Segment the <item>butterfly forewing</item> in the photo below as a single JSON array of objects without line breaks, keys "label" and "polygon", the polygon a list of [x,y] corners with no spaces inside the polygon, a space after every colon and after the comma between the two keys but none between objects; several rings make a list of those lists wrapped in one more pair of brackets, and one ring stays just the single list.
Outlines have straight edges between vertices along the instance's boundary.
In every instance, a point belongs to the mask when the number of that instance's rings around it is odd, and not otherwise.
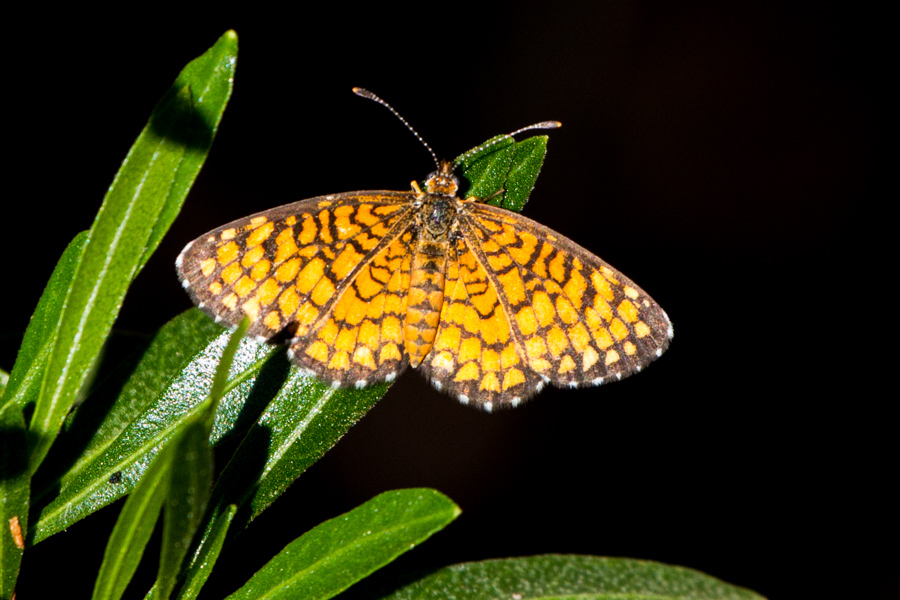
[{"label": "butterfly forewing", "polygon": [[250,334],[268,339],[288,326],[299,339],[307,338],[313,329],[324,325],[348,289],[359,290],[373,299],[372,284],[366,285],[365,278],[373,275],[373,260],[408,229],[410,222],[410,193],[381,191],[341,194],[310,199],[287,205],[238,220],[210,232],[187,246],[177,261],[180,278],[196,304],[218,321],[234,326],[246,315],[251,319]]}]

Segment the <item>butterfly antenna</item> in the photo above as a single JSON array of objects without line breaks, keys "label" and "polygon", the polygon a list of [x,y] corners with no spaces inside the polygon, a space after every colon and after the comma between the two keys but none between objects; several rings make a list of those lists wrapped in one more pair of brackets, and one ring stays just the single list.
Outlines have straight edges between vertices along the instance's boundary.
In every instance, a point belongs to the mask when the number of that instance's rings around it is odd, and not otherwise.
[{"label": "butterfly antenna", "polygon": [[529,130],[540,129],[553,129],[561,127],[561,122],[557,121],[545,121],[538,123],[525,127],[519,129],[506,135],[509,137],[513,137],[518,134]]},{"label": "butterfly antenna", "polygon": [[408,130],[412,132],[419,141],[428,151],[431,155],[438,169],[440,169],[440,163],[437,156],[433,150],[418,133],[392,106],[375,94],[365,89],[359,87],[355,87],[351,90],[357,95],[372,100],[384,106],[406,126]]},{"label": "butterfly antenna", "polygon": [[456,165],[460,164],[473,154],[484,150],[489,147],[509,138],[511,138],[520,133],[531,130],[540,129],[553,129],[561,127],[561,122],[557,121],[543,121],[519,129],[507,134],[502,134],[490,141],[482,145],[472,149],[461,156],[455,162]]}]

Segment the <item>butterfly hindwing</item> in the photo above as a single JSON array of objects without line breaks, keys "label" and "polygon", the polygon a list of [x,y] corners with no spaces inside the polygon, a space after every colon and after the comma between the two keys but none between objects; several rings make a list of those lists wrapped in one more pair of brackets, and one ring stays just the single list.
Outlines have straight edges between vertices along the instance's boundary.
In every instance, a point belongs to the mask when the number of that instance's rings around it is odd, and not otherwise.
[{"label": "butterfly hindwing", "polygon": [[[516,213],[483,204],[468,203],[466,216],[460,219],[461,238],[448,271],[444,306],[434,353],[423,365],[425,372],[439,387],[470,401],[484,405],[515,404],[539,390],[546,381],[558,386],[596,385],[637,372],[664,352],[671,337],[671,325],[664,311],[643,290],[599,258],[563,236]],[[458,268],[458,278],[448,276]]]},{"label": "butterfly hindwing", "polygon": [[496,283],[498,271],[485,261],[483,247],[464,234],[450,249],[446,273],[443,304],[434,348],[419,367],[436,387],[453,395],[464,402],[490,407],[523,399],[540,389],[541,378],[523,364],[522,353],[509,319],[504,288]]},{"label": "butterfly hindwing", "polygon": [[294,363],[320,378],[341,386],[353,385],[360,387],[378,381],[391,381],[408,365],[408,358],[404,349],[403,328],[409,290],[412,231],[408,226],[388,243],[360,261],[352,276],[338,283],[339,287],[330,302],[321,305],[318,320],[311,320],[307,330],[301,329],[291,343],[290,356]]}]

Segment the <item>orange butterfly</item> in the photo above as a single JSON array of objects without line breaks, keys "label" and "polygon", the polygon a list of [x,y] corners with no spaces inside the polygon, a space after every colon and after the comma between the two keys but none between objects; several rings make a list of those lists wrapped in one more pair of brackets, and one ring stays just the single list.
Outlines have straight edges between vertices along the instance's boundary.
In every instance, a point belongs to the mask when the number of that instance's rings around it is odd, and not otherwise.
[{"label": "orange butterfly", "polygon": [[[487,410],[504,405],[515,406],[549,383],[559,386],[597,385],[638,372],[666,350],[674,332],[667,314],[647,293],[602,260],[565,237],[517,213],[457,195],[459,185],[451,163],[442,162],[426,180],[423,192],[414,181],[411,191],[360,191],[317,197],[261,212],[215,229],[187,245],[176,261],[180,279],[196,305],[218,321],[235,327],[246,315],[251,321],[249,332],[265,341],[287,328],[292,336],[289,355],[294,365],[337,386],[362,386],[379,381],[391,381],[409,364],[423,371],[435,387]],[[357,88],[354,92],[389,106],[372,93]],[[559,126],[552,121],[525,129]]]}]

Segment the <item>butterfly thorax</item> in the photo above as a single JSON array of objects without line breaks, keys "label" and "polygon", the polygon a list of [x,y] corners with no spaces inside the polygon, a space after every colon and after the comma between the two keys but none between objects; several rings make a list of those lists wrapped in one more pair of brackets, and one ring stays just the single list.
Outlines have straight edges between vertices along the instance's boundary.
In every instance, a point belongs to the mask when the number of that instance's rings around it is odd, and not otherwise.
[{"label": "butterfly thorax", "polygon": [[458,199],[441,196],[428,195],[428,199],[420,208],[417,217],[420,233],[420,238],[432,241],[439,241],[446,238],[455,225]]}]

